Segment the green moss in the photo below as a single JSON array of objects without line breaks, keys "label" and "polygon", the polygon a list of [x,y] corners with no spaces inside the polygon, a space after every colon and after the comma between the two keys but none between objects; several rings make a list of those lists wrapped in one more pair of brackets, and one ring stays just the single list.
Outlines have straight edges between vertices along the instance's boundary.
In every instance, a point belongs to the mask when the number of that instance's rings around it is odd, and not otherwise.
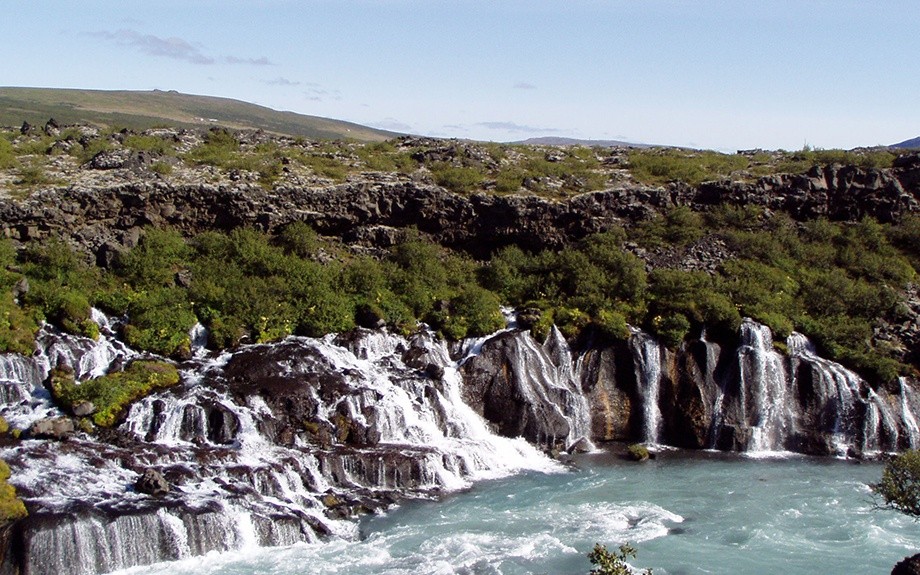
[{"label": "green moss", "polygon": [[627,447],[627,452],[631,459],[638,461],[644,461],[650,459],[650,453],[646,446],[642,444],[632,444]]},{"label": "green moss", "polygon": [[105,427],[113,426],[129,405],[157,390],[176,385],[180,379],[177,369],[171,364],[159,361],[138,360],[131,363],[124,371],[113,373],[77,384],[62,374],[52,378],[52,392],[57,402],[67,408],[71,408],[82,400],[93,403],[96,409],[92,416],[93,423]]},{"label": "green moss", "polygon": [[22,500],[17,496],[15,488],[7,482],[11,476],[11,472],[9,467],[4,461],[0,460],[0,523],[6,523],[26,517],[28,513]]}]

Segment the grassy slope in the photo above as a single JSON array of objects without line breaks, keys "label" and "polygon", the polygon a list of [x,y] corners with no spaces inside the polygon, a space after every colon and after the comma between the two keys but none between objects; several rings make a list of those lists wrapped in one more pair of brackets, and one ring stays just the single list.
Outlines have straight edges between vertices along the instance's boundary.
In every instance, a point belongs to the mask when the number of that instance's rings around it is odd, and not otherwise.
[{"label": "grassy slope", "polygon": [[193,127],[216,125],[239,129],[260,129],[281,134],[318,139],[352,139],[362,141],[381,141],[397,134],[342,121],[276,110],[232,99],[182,94],[171,91],[110,91],[65,89],[0,87],[0,125],[19,126],[24,120],[36,125],[42,125],[52,116],[59,124],[86,123],[142,129],[158,125]]}]

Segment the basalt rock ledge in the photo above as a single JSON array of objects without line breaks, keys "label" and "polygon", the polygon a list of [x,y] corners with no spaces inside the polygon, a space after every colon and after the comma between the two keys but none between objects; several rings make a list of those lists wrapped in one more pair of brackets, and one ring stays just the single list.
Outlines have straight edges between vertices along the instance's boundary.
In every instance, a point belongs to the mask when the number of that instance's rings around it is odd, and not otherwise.
[{"label": "basalt rock ledge", "polygon": [[618,225],[626,226],[678,205],[700,210],[716,205],[755,206],[786,213],[801,221],[821,217],[849,222],[870,216],[884,222],[898,221],[904,213],[920,211],[920,155],[900,156],[891,169],[869,169],[836,165],[813,168],[805,174],[779,174],[748,182],[708,182],[694,188],[678,182],[662,188],[633,184],[556,200],[531,195],[457,194],[428,182],[386,173],[364,173],[338,185],[299,187],[282,185],[269,189],[247,182],[226,185],[176,184],[150,179],[128,180],[123,184],[99,186],[76,185],[42,190],[23,200],[0,199],[0,229],[5,236],[19,241],[64,235],[104,261],[111,250],[134,244],[143,226],[168,226],[190,235],[206,230],[227,230],[243,225],[270,232],[294,221],[305,221],[323,235],[338,237],[349,244],[385,249],[397,239],[399,230],[413,226],[447,247],[464,249],[475,256],[487,257],[488,251],[509,244],[531,250],[554,248]]}]

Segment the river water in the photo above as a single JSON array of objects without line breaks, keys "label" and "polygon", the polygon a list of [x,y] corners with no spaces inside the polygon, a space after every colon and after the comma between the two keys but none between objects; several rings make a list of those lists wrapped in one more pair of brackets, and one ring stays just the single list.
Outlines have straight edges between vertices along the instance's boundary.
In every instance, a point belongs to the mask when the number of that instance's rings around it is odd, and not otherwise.
[{"label": "river water", "polygon": [[486,482],[436,501],[412,501],[360,523],[361,538],[281,548],[254,548],[120,571],[119,574],[270,575],[321,574],[376,575],[448,575],[587,574],[591,567],[586,556],[597,541],[613,549],[627,540],[639,550],[631,565],[661,574],[753,574],[888,573],[898,560],[920,549],[920,524],[898,513],[874,509],[868,483],[879,480],[882,465],[819,458],[791,457],[761,459],[710,453],[664,452],[655,460],[638,464],[621,460],[602,451],[579,457],[575,469],[548,474],[533,472]]}]

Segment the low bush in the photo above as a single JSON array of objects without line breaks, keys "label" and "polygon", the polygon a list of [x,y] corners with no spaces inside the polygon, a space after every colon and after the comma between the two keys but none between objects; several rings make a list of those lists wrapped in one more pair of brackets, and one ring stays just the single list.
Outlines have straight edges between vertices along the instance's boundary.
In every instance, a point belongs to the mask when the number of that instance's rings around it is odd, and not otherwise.
[{"label": "low bush", "polygon": [[704,182],[729,177],[734,173],[746,169],[749,165],[749,161],[745,156],[722,154],[717,152],[692,150],[652,148],[648,149],[631,149],[629,155],[629,169],[633,176],[641,182],[652,184],[666,184],[672,182],[681,181],[692,186],[696,186]]},{"label": "low bush", "polygon": [[432,176],[436,184],[445,188],[454,193],[467,193],[479,187],[482,183],[484,179],[484,174],[478,169],[470,167],[462,167],[454,166],[448,163],[435,163],[428,168],[432,171]]}]

